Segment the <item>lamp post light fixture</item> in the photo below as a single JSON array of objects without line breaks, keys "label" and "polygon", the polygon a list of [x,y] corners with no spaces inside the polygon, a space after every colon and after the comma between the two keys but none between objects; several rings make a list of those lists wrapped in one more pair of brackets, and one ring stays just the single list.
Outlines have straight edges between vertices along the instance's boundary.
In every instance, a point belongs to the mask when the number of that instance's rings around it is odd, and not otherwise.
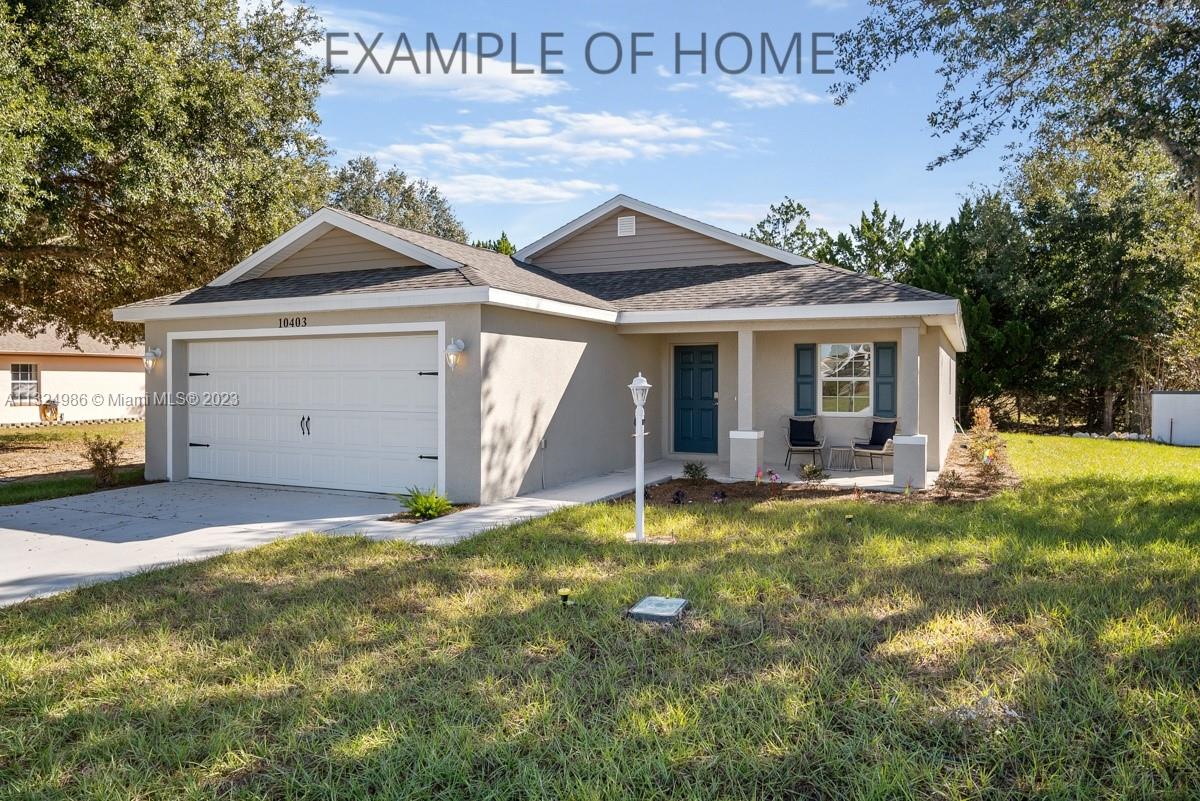
[{"label": "lamp post light fixture", "polygon": [[645,427],[644,429],[645,405],[651,385],[639,372],[629,386],[635,406],[635,526],[633,539],[637,542],[644,541],[644,515],[645,493],[644,454]]},{"label": "lamp post light fixture", "polygon": [[151,372],[155,364],[161,356],[161,349],[155,347],[146,349],[143,357],[143,361],[146,372]]},{"label": "lamp post light fixture", "polygon": [[447,363],[451,370],[455,369],[461,361],[462,355],[465,350],[465,344],[462,339],[453,339],[447,345],[445,350]]}]

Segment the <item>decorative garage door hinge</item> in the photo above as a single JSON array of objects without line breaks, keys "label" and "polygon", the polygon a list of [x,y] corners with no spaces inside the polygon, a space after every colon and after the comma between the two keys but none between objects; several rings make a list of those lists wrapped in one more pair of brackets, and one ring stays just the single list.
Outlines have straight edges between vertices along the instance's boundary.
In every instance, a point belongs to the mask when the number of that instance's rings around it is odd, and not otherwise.
[{"label": "decorative garage door hinge", "polygon": [[188,444],[189,447],[204,447],[206,448],[211,446],[209,444],[190,442]]},{"label": "decorative garage door hinge", "polygon": [[435,376],[439,375],[439,371],[418,371],[417,376]]},{"label": "decorative garage door hinge", "polygon": [[435,455],[419,455],[418,458],[422,460],[438,460],[439,457]]},{"label": "decorative garage door hinge", "polygon": [[207,372],[188,372],[189,377],[207,376],[211,375]]}]

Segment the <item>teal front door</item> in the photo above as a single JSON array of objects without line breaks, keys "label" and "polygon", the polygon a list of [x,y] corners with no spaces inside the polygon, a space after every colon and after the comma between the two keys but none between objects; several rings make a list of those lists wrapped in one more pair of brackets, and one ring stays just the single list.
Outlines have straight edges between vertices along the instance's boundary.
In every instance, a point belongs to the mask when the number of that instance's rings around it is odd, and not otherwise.
[{"label": "teal front door", "polygon": [[674,366],[674,451],[689,453],[717,453],[717,349],[715,345],[679,346],[675,347]]}]

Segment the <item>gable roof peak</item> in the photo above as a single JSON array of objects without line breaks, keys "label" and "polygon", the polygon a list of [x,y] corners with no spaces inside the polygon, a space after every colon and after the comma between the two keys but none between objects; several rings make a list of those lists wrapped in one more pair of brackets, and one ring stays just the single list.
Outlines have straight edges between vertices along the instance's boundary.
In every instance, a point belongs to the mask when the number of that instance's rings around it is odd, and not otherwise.
[{"label": "gable roof peak", "polygon": [[516,257],[521,260],[529,261],[614,211],[623,208],[655,218],[662,221],[782,263],[797,266],[815,263],[813,259],[761,243],[719,227],[635,198],[626,194],[620,193],[516,252]]}]

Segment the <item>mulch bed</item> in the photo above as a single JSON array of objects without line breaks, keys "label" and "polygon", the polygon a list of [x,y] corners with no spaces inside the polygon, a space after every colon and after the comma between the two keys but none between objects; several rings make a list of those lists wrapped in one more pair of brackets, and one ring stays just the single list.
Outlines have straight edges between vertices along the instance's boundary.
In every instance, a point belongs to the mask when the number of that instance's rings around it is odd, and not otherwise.
[{"label": "mulch bed", "polygon": [[[958,476],[957,486],[952,490],[935,487],[909,494],[859,488],[837,487],[823,484],[809,485],[794,483],[772,484],[766,481],[759,483],[751,481],[725,483],[709,480],[697,482],[687,479],[674,479],[647,487],[647,504],[657,506],[676,506],[676,493],[681,491],[683,504],[713,504],[736,501],[798,500],[811,501],[828,501],[853,497],[877,503],[919,503],[972,502],[991,497],[1001,491],[1019,485],[1019,480],[1009,465],[1002,448],[998,456],[1001,478],[989,480],[978,462],[973,459],[967,447],[968,439],[965,435],[956,435],[948,452],[942,475],[952,473]],[[633,493],[615,498],[613,502],[630,502],[633,498]],[[717,500],[716,493],[724,493],[723,499]]]}]

